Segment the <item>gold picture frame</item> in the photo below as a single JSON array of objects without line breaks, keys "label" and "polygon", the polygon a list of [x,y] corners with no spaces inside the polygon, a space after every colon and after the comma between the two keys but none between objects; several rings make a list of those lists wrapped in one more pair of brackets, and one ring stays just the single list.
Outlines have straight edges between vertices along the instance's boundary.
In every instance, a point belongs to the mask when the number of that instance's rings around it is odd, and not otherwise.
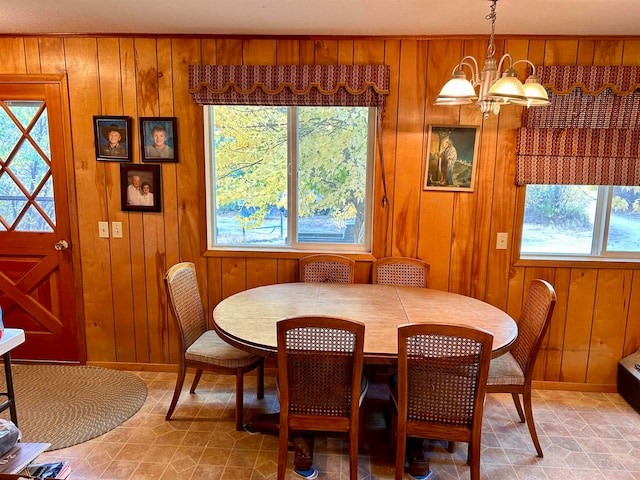
[{"label": "gold picture frame", "polygon": [[474,188],[478,146],[479,142],[479,127],[473,126],[431,125],[429,129],[424,182],[424,190],[473,192]]}]

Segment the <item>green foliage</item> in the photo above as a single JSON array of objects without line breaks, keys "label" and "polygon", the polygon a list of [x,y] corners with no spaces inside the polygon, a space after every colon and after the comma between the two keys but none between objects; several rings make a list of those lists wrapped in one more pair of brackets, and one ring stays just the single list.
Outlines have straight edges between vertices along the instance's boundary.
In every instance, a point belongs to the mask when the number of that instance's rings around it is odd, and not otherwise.
[{"label": "green foliage", "polygon": [[[214,133],[216,180],[216,212],[237,211],[236,218],[244,229],[258,228],[275,208],[287,208],[288,128],[288,109],[284,107],[216,106],[214,110]],[[302,217],[329,213],[335,225],[343,227],[349,222],[355,222],[357,231],[362,229],[365,203],[368,120],[368,109],[345,107],[302,107],[297,109],[297,214]]]},{"label": "green foliage", "polygon": [[535,224],[543,226],[555,226],[563,228],[581,228],[590,226],[590,217],[587,210],[597,194],[597,187],[591,186],[561,185],[527,185],[525,208],[525,223]]}]

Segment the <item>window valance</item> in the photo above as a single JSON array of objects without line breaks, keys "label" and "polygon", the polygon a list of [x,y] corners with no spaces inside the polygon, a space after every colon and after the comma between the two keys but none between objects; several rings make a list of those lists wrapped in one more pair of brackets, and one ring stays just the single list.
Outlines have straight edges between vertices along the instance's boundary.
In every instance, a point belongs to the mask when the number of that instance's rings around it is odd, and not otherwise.
[{"label": "window valance", "polygon": [[602,129],[523,128],[519,130],[518,151],[526,154],[519,153],[516,184],[520,185],[527,184],[572,184],[595,185],[637,185],[640,178],[640,130]]},{"label": "window valance", "polygon": [[518,135],[516,162],[516,184],[580,184],[603,185],[640,185],[640,67],[592,66],[544,66],[540,72],[541,82],[547,88],[551,104],[545,108],[527,109],[524,114],[523,126]]},{"label": "window valance", "polygon": [[189,70],[189,90],[195,102],[200,105],[240,104],[277,106],[286,105],[329,106],[365,106],[384,107],[385,98],[389,91],[389,67],[385,65],[236,65],[190,65]]}]

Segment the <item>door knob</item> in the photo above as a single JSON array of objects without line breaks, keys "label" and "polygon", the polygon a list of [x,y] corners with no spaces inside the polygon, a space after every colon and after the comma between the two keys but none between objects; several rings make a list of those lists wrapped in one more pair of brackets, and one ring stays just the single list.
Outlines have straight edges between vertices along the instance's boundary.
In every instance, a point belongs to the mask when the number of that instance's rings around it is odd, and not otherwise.
[{"label": "door knob", "polygon": [[60,250],[65,250],[69,248],[69,245],[67,241],[63,239],[63,240],[58,241],[54,246],[55,250],[62,251]]}]

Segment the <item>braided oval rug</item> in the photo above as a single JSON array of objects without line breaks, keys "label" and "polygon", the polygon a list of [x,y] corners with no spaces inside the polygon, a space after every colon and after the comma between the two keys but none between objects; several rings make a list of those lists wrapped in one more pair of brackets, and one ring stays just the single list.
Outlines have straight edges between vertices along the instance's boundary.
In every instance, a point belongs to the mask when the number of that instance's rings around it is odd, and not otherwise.
[{"label": "braided oval rug", "polygon": [[[57,365],[31,365],[13,364],[12,368],[18,427],[22,434],[22,442],[51,443],[49,450],[56,450],[84,442],[108,432],[135,414],[144,404],[147,394],[147,389],[143,380],[131,373],[98,367]],[[0,375],[0,388],[2,392],[7,392],[3,371]],[[10,419],[9,408],[0,415],[0,417]]]}]

